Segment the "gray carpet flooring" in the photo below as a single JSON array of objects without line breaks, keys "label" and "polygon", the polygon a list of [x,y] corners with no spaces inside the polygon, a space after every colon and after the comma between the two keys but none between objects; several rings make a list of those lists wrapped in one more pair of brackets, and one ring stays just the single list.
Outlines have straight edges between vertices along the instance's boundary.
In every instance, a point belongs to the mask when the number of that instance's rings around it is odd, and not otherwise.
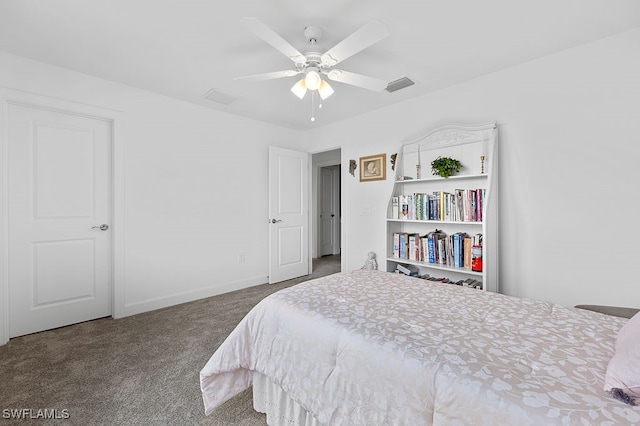
[{"label": "gray carpet flooring", "polygon": [[[11,339],[6,345],[0,347],[0,426],[12,424],[145,425],[266,425],[265,416],[253,411],[251,388],[230,400],[209,416],[205,416],[199,384],[199,372],[219,345],[254,305],[271,293],[310,279],[340,271],[340,256],[328,256],[314,260],[314,267],[311,275],[272,285],[267,284],[116,320],[105,318]],[[45,409],[67,419],[29,419]],[[11,419],[8,410],[22,410],[24,420]]]}]

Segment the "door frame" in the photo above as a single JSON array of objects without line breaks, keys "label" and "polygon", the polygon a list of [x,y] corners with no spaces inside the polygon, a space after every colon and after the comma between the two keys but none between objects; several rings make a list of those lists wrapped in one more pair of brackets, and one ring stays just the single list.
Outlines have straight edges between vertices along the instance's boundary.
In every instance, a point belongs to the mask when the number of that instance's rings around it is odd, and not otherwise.
[{"label": "door frame", "polygon": [[0,175],[0,292],[2,299],[0,306],[0,345],[6,344],[9,340],[10,321],[9,308],[9,281],[8,260],[9,256],[8,237],[8,148],[8,114],[10,105],[19,105],[77,115],[107,121],[111,126],[111,200],[112,233],[111,238],[112,264],[111,294],[112,318],[122,317],[124,313],[124,177],[124,149],[123,130],[124,116],[122,112],[67,100],[0,87],[0,167],[2,171]]},{"label": "door frame", "polygon": [[[324,186],[322,178],[323,169],[329,169],[334,177],[337,178],[337,184],[335,181],[331,189],[336,205],[337,212],[334,215],[338,217],[338,221],[334,225],[337,229],[337,238],[334,238],[334,241],[332,245],[332,254],[336,254],[336,249],[340,250],[341,220],[341,213],[340,197],[334,192],[337,190],[339,195],[341,193],[340,189],[341,183],[341,164],[319,166],[317,172],[317,200],[316,219],[318,224],[316,234],[318,236],[316,244],[317,256],[318,258],[322,256],[322,238],[321,225],[322,221],[321,214],[324,209],[321,201],[323,197]],[[332,232],[332,238],[336,236],[333,229]]]},{"label": "door frame", "polygon": [[[311,224],[310,253],[310,265],[312,265],[313,253],[318,254],[318,246],[319,242],[318,231],[318,218],[319,214],[318,201],[318,190],[319,186],[318,182],[321,168],[336,165],[340,165],[340,204],[342,212],[346,211],[345,187],[344,168],[342,165],[345,161],[343,157],[344,147],[341,145],[333,145],[310,151],[313,164],[313,156],[317,154],[321,154],[329,151],[340,150],[340,160],[337,161],[333,160],[322,161],[314,164],[312,169],[313,177],[309,179],[310,195],[310,208],[312,212],[310,216]],[[346,251],[346,227],[343,223],[341,214],[339,227],[340,233],[340,250],[343,255]],[[346,271],[346,256],[341,256],[341,271]]]}]

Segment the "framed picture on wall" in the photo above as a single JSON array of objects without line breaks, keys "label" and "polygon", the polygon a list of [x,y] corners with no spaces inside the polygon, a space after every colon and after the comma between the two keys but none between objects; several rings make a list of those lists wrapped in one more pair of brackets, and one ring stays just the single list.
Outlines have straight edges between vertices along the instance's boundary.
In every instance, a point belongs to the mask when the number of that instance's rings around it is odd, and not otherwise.
[{"label": "framed picture on wall", "polygon": [[367,181],[386,180],[386,154],[379,154],[365,157],[360,157],[360,162],[359,166],[360,172],[360,181]]}]

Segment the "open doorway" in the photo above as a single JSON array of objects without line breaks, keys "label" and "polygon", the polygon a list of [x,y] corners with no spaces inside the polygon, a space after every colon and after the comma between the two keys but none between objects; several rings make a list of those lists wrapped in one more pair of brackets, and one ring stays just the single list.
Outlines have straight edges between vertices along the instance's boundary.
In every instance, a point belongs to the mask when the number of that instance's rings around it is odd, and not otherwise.
[{"label": "open doorway", "polygon": [[328,256],[340,263],[341,243],[341,149],[336,149],[312,154],[312,216],[312,258],[326,260]]},{"label": "open doorway", "polygon": [[340,254],[340,219],[341,215],[340,196],[340,165],[320,167],[320,172],[318,190],[318,253],[317,257],[321,257]]}]

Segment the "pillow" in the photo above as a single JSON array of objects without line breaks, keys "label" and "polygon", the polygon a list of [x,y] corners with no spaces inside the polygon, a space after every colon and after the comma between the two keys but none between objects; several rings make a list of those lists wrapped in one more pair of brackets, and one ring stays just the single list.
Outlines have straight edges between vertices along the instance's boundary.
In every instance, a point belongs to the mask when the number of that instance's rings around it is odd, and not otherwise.
[{"label": "pillow", "polygon": [[617,337],[614,355],[608,365],[605,377],[605,384],[604,389],[613,397],[631,405],[636,405],[635,399],[640,397],[640,312],[632,317],[621,329]]}]

